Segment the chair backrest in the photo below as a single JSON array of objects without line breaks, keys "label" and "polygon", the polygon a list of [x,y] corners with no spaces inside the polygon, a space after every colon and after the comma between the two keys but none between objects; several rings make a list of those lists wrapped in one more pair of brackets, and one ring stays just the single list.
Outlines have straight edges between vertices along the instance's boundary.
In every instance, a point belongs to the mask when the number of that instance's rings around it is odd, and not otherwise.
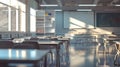
[{"label": "chair backrest", "polygon": [[0,49],[8,49],[13,47],[14,45],[15,44],[11,41],[3,40],[4,41],[0,41]]},{"label": "chair backrest", "polygon": [[30,40],[39,40],[39,38],[35,37],[31,37]]},{"label": "chair backrest", "polygon": [[115,44],[116,49],[120,51],[120,44]]},{"label": "chair backrest", "polygon": [[24,42],[16,44],[13,48],[16,49],[39,49],[39,44],[38,46],[37,42]]},{"label": "chair backrest", "polygon": [[114,41],[115,46],[116,50],[119,50],[120,52],[120,43],[118,41]]},{"label": "chair backrest", "polygon": [[40,44],[39,49],[43,50],[50,49],[55,49],[55,47],[54,46],[46,45],[41,45]]}]

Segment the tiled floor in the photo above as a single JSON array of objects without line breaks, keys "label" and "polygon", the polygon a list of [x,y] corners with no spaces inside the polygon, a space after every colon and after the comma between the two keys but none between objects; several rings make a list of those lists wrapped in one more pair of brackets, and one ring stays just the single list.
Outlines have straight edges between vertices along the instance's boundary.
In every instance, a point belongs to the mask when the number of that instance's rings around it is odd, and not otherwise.
[{"label": "tiled floor", "polygon": [[115,53],[116,53],[113,45],[110,46],[110,44],[108,48],[108,45],[106,50],[104,50],[103,46],[99,47],[99,50],[98,51],[96,50],[97,44],[95,45],[94,43],[94,45],[87,43],[89,44],[83,44],[85,45],[81,44],[71,44],[70,49],[70,67],[115,67],[114,64],[114,59]]}]

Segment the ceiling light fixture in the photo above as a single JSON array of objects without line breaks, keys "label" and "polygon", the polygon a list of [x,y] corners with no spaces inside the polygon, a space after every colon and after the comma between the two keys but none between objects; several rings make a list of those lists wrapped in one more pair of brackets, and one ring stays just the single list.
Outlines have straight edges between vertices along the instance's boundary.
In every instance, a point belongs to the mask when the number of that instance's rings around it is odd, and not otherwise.
[{"label": "ceiling light fixture", "polygon": [[114,5],[116,6],[120,6],[120,5]]},{"label": "ceiling light fixture", "polygon": [[59,6],[56,4],[42,4],[40,6],[44,7],[55,6]]},{"label": "ceiling light fixture", "polygon": [[63,11],[60,9],[56,9],[53,11]]},{"label": "ceiling light fixture", "polygon": [[90,9],[77,9],[77,11],[93,11]]},{"label": "ceiling light fixture", "polygon": [[77,6],[98,6],[95,4],[80,4]]}]

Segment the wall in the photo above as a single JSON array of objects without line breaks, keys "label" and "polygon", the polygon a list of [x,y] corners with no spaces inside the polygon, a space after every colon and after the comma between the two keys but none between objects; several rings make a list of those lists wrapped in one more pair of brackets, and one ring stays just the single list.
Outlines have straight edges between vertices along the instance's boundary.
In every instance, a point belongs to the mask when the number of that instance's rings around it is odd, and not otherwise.
[{"label": "wall", "polygon": [[[119,33],[120,30],[119,27],[97,27],[93,24],[96,24],[96,18],[95,17],[96,17],[94,13],[94,18],[93,18],[90,20],[90,18],[86,19],[87,21],[94,21],[89,23],[94,27],[90,28],[85,27],[83,28],[69,28],[69,23],[68,25],[69,21],[68,23],[68,18],[65,17],[65,13],[67,12],[59,11],[57,12],[56,13],[55,18],[56,16],[55,20],[56,24],[55,23],[56,27],[55,25],[56,30],[55,31],[57,35],[65,35],[63,34],[68,33],[72,34],[70,33],[75,34],[84,34],[82,33],[89,34],[111,34],[112,32]],[[74,11],[73,14],[72,12],[73,16],[72,15],[70,16],[75,17],[75,15],[78,19],[80,16],[80,15],[79,13],[74,15]],[[85,24],[88,24],[88,22],[86,23],[85,21]],[[81,15],[81,16],[84,16],[84,14]],[[91,16],[93,17],[93,15]]]},{"label": "wall", "polygon": [[[93,13],[91,11],[90,14],[87,11],[86,13],[83,13],[83,12],[81,13],[80,12],[73,12],[73,11],[72,12],[66,11],[64,13],[63,11],[57,11],[55,16],[56,18],[55,21],[56,21],[56,33],[57,35],[64,35],[65,33],[69,33],[72,29],[75,29],[78,28],[78,29],[89,28],[90,27],[91,28],[93,29],[94,28],[94,19],[93,19]],[[82,26],[80,27],[78,26],[71,25],[71,23],[69,19],[72,17],[73,18],[77,19],[78,22],[80,19],[85,19],[83,21],[85,21],[86,23],[83,23],[84,26],[82,27]],[[89,17],[89,19],[87,21],[86,16],[87,18]],[[77,23],[78,25],[81,25],[80,23]],[[86,24],[88,25],[87,27],[86,27]],[[74,24],[76,21],[74,21]],[[91,22],[89,23],[89,21]],[[89,26],[90,24],[91,26]],[[82,14],[82,15],[81,15]],[[85,14],[85,15],[84,15]],[[88,14],[88,15],[87,15]],[[81,18],[80,18],[81,17]],[[88,25],[89,24],[89,25]],[[88,26],[89,26],[89,27]]]},{"label": "wall", "polygon": [[54,34],[59,35],[64,35],[64,33],[68,33],[69,29],[68,28],[64,28],[64,17],[63,19],[64,13],[61,11],[57,11],[55,15],[55,31],[56,33]]}]

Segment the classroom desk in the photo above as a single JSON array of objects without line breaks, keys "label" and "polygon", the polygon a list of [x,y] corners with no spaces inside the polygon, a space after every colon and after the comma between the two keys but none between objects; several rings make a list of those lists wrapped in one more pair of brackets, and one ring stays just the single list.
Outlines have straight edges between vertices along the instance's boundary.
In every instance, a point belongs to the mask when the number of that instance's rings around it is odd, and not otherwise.
[{"label": "classroom desk", "polygon": [[66,47],[66,51],[69,52],[69,51],[70,39],[68,38],[57,38],[58,41],[62,41],[65,42]]},{"label": "classroom desk", "polygon": [[[48,58],[46,56],[49,51],[50,50],[42,50],[28,49],[23,49],[25,50],[19,49],[0,49],[0,66],[4,66],[5,67],[4,65],[6,65],[6,67],[9,67],[7,65],[10,63],[31,63],[35,66],[33,67],[39,67],[39,63],[38,65],[39,61],[40,61],[44,58]],[[46,65],[47,61],[45,61],[44,67],[48,67]]]},{"label": "classroom desk", "polygon": [[111,41],[120,41],[120,38],[109,38],[106,40]]},{"label": "classroom desk", "polygon": [[[40,39],[38,40],[24,40],[27,42],[37,42],[39,47],[39,49],[47,49],[55,48],[56,50],[56,59],[57,57],[56,62],[56,67],[60,67],[60,46],[63,45],[63,41],[54,40],[48,39]],[[44,48],[44,46],[45,46],[45,47]],[[47,47],[48,48],[46,48],[46,47]]]},{"label": "classroom desk", "polygon": [[69,54],[69,48],[70,42],[70,38],[60,37],[50,37],[49,40],[54,41],[59,41],[63,42],[64,45],[65,43],[66,50]]},{"label": "classroom desk", "polygon": [[61,49],[65,51],[63,52],[65,53],[61,54],[65,56],[62,56],[63,62],[69,64],[71,63],[67,61],[69,61],[69,48],[70,42],[70,38],[62,37],[51,37],[48,39],[43,38],[45,39],[39,39],[42,41],[46,40],[51,41],[58,41],[62,42],[62,45],[65,46],[65,49]]},{"label": "classroom desk", "polygon": [[[57,38],[58,41],[62,41],[64,45],[65,45],[66,53],[66,55],[65,60],[66,58],[65,63],[67,63],[68,66],[69,64],[71,63],[67,61],[70,61],[69,56],[69,50],[70,42],[70,38]],[[65,43],[66,44],[64,44],[64,43]]]},{"label": "classroom desk", "polygon": [[60,67],[60,45],[63,43],[60,41],[38,41],[38,44],[41,46],[42,45],[54,47],[56,48],[56,54],[57,52],[56,57],[56,67]]}]

